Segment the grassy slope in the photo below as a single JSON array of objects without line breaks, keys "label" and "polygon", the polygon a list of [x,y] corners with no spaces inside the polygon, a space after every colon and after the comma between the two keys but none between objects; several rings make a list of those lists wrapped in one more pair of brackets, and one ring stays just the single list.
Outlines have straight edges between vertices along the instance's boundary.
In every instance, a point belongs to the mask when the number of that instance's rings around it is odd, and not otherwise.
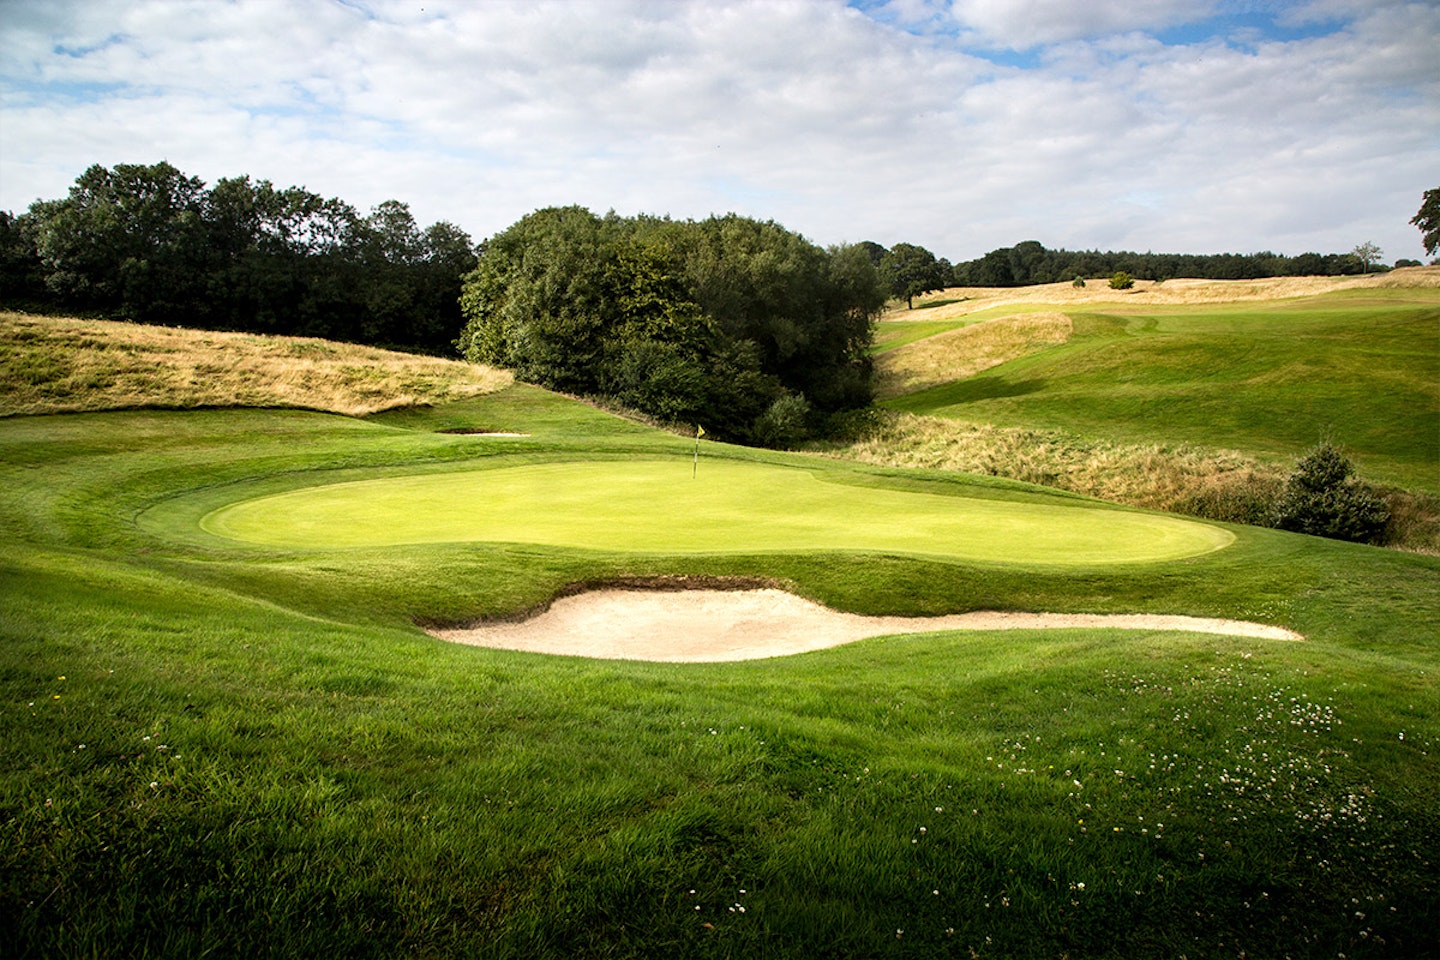
[{"label": "grassy slope", "polygon": [[29,315],[0,310],[0,416],[124,408],[230,406],[300,407],[360,415],[391,407],[449,401],[499,390],[513,381],[509,373],[478,365],[308,338],[209,332],[130,323]]},{"label": "grassy slope", "polygon": [[1328,435],[1353,454],[1367,478],[1433,494],[1440,491],[1440,337],[1440,291],[1432,287],[1346,291],[1298,300],[1232,304],[1130,306],[1090,305],[1084,313],[1071,311],[1076,333],[1069,342],[958,381],[887,401],[895,409],[996,424],[1070,430],[1122,442],[1169,441],[1245,450],[1263,458],[1290,458]]},{"label": "grassy slope", "polygon": [[[1044,956],[1423,955],[1433,949],[1440,902],[1436,684],[1440,655],[1440,561],[1238,527],[1235,547],[1194,561],[1080,573],[854,554],[666,556],[468,544],[313,552],[223,544],[197,531],[197,517],[245,492],[389,474],[440,471],[495,456],[517,464],[578,457],[688,456],[691,444],[519,385],[480,399],[358,420],[288,411],[119,412],[0,420],[0,723],[0,803],[9,828],[0,844],[0,951],[10,955],[128,954],[598,956]],[[411,627],[414,618],[456,619],[532,607],[572,581],[673,573],[771,577],[841,609],[908,614],[986,608],[1178,612],[1279,621],[1311,636],[1304,645],[1112,631],[907,637],[749,665],[674,666],[550,658],[444,645]],[[852,482],[922,490],[942,483],[969,494],[1023,502],[1038,495],[1014,484],[803,461]],[[430,432],[467,427],[531,432],[529,441],[494,442]],[[789,464],[798,457],[713,446],[708,455]]]}]

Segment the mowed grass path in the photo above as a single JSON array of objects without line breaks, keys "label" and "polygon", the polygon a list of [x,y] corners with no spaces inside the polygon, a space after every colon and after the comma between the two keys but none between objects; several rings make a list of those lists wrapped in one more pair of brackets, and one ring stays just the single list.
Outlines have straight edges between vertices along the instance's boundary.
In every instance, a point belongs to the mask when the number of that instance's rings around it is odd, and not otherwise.
[{"label": "mowed grass path", "polygon": [[706,460],[697,471],[686,459],[566,462],[331,484],[243,501],[215,510],[201,522],[204,529],[217,536],[275,546],[348,547],[475,541],[669,553],[839,550],[901,553],[993,562],[1076,564],[1162,561],[1198,555],[1226,546],[1234,536],[1218,527],[1168,517],[1094,508],[975,499],[831,482],[811,471],[756,463]]}]

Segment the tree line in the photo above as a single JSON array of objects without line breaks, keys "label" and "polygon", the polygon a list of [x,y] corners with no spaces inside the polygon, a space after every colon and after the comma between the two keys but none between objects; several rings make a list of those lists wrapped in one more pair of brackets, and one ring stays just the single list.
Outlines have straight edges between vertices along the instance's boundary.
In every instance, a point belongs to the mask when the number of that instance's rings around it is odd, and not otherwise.
[{"label": "tree line", "polygon": [[1220,280],[1242,280],[1290,276],[1336,276],[1365,274],[1370,266],[1354,253],[1338,254],[1303,253],[1292,257],[1268,252],[1245,254],[1228,253],[1211,255],[1052,250],[1035,241],[1025,241],[1012,247],[996,249],[976,259],[956,264],[951,273],[956,286],[1018,286],[1107,277],[1121,271],[1140,279],[1163,280],[1181,277]]},{"label": "tree line", "polygon": [[406,204],[390,199],[363,215],[349,204],[294,186],[282,189],[246,176],[222,179],[210,187],[163,161],[149,165],[92,166],[79,176],[64,199],[36,201],[24,214],[0,213],[0,304],[18,308],[106,316],[167,325],[310,336],[434,352],[451,351],[462,324],[459,308],[460,277],[477,262],[471,238],[452,223],[438,222],[421,230]]},{"label": "tree line", "polygon": [[[888,249],[869,240],[859,245],[868,252],[890,295],[913,306],[914,297],[953,286],[1013,287],[1127,275],[1137,279],[1162,280],[1182,277],[1221,280],[1240,280],[1290,276],[1343,276],[1390,269],[1377,261],[1382,251],[1371,243],[1362,244],[1346,254],[1304,253],[1293,257],[1269,252],[1211,255],[1051,250],[1036,241],[1025,241],[1014,246],[995,249],[978,258],[953,264],[923,247],[901,242]],[[1419,266],[1419,261],[1399,260],[1395,266]]]},{"label": "tree line", "polygon": [[856,245],[821,248],[776,223],[729,214],[699,221],[598,214],[573,206],[538,210],[482,244],[478,264],[465,279],[460,302],[467,321],[458,345],[469,360],[512,368],[521,378],[563,391],[611,398],[665,421],[698,424],[721,439],[784,446],[825,427],[829,416],[870,404],[873,370],[868,352],[886,295],[867,252]]}]

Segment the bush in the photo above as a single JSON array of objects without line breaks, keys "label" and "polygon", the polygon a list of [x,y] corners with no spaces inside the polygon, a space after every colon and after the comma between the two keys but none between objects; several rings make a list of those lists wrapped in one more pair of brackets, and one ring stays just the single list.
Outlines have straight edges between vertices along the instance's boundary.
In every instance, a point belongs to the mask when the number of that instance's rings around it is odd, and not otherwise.
[{"label": "bush", "polygon": [[1077,274],[1072,282],[1072,286],[1076,288],[1085,288],[1086,283],[1083,277]]},{"label": "bush", "polygon": [[1134,284],[1134,278],[1128,273],[1124,271],[1116,271],[1111,277],[1109,281],[1109,286],[1114,289],[1123,290],[1132,288]]},{"label": "bush", "polygon": [[1298,462],[1276,507],[1274,526],[1285,530],[1336,539],[1369,543],[1380,542],[1390,515],[1386,504],[1363,484],[1353,478],[1354,466],[1333,443],[1325,442],[1316,447]]},{"label": "bush", "polygon": [[811,407],[803,395],[787,394],[774,401],[766,411],[757,421],[755,427],[755,440],[763,446],[778,448],[790,447],[808,438]]}]

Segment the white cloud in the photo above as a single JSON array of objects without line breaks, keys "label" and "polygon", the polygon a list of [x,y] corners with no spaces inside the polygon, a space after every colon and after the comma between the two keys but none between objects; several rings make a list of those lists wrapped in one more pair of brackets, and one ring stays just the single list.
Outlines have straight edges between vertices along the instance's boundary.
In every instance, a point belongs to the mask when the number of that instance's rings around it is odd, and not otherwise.
[{"label": "white cloud", "polygon": [[[952,10],[921,0],[865,14],[827,0],[718,2],[379,3],[137,0],[123,5],[77,3],[21,7],[1,20],[0,209],[24,209],[34,198],[61,196],[86,165],[166,160],[207,180],[245,173],[343,198],[363,208],[391,197],[409,202],[422,222],[448,218],[482,238],[537,207],[564,203],[693,217],[730,210],[778,220],[822,243],[864,239],[918,242],[956,260],[1032,237],[1052,246],[1150,248],[1177,251],[1347,249],[1375,239],[1390,257],[1420,256],[1419,235],[1407,222],[1440,169],[1440,73],[1432,61],[1440,13],[1431,3],[1393,3],[1357,15],[1339,32],[1287,42],[1262,37],[1237,49],[1223,39],[1169,46],[1142,31],[1189,16],[1195,5],[1046,4],[957,4]],[[1027,23],[1043,23],[1045,43],[1031,67],[998,66],[968,53],[969,33],[905,32],[901,17],[956,17],[994,43],[1022,44]]]},{"label": "white cloud", "polygon": [[974,32],[981,42],[1016,50],[1027,50],[1049,43],[1160,28],[1206,19],[1214,10],[1216,3],[1199,0],[1088,0],[1080,4],[1072,0],[954,0],[950,13],[958,23]]}]

